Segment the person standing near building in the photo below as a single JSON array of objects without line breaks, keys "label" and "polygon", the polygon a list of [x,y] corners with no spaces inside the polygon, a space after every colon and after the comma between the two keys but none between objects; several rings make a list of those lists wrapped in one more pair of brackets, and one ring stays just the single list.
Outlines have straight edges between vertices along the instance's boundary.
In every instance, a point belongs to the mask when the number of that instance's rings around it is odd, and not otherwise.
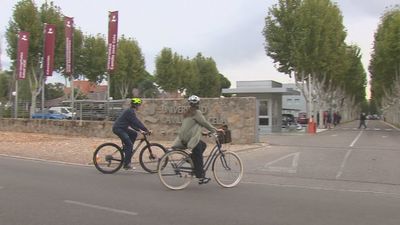
[{"label": "person standing near building", "polygon": [[360,123],[358,129],[361,129],[362,125],[363,126],[365,130],[367,127],[365,122],[366,118],[366,114],[364,112],[360,114]]}]

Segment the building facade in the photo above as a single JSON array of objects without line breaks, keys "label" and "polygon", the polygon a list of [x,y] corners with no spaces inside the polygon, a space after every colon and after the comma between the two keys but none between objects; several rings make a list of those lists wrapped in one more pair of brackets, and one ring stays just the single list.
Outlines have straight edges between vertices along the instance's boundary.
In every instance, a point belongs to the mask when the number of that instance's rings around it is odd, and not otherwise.
[{"label": "building facade", "polygon": [[291,88],[284,87],[281,83],[270,80],[261,80],[259,81],[237,81],[236,88],[222,89],[222,94],[231,94],[238,97],[256,97],[256,123],[257,135],[267,134],[273,132],[281,132],[282,120],[282,95],[299,95],[299,92]]}]

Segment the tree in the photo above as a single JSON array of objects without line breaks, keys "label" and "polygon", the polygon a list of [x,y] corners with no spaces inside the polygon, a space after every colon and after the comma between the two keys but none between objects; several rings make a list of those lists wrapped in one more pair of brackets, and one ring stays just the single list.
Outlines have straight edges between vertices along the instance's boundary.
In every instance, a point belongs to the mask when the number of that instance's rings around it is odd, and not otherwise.
[{"label": "tree", "polygon": [[[265,20],[265,26],[263,32],[266,44],[265,48],[267,55],[271,57],[276,65],[279,71],[289,75],[294,75],[295,81],[297,85],[302,91],[308,103],[316,100],[321,111],[330,108],[342,97],[343,93],[337,89],[342,85],[342,79],[346,70],[345,56],[347,47],[344,41],[346,36],[342,20],[342,16],[338,7],[329,0],[279,0],[278,4],[271,7]],[[313,110],[309,108],[310,113]]]},{"label": "tree", "polygon": [[[19,31],[26,31],[30,33],[29,52],[27,66],[27,79],[29,83],[31,99],[31,103],[30,114],[32,114],[36,107],[36,102],[37,96],[42,92],[43,73],[41,66],[43,59],[43,32],[45,23],[56,25],[56,36],[55,63],[54,67],[56,71],[60,66],[59,56],[62,54],[63,44],[63,40],[61,36],[63,32],[62,14],[60,8],[56,6],[51,2],[49,5],[46,1],[39,10],[36,6],[33,0],[21,0],[15,5],[12,17],[7,28],[6,37],[8,44],[7,53],[12,61],[13,67],[15,68],[16,61],[17,41],[17,36]],[[23,85],[26,82],[22,82]]]},{"label": "tree", "polygon": [[89,35],[84,37],[83,43],[83,47],[81,52],[81,56],[79,59],[82,64],[82,73],[90,82],[98,84],[102,82],[106,77],[107,50],[106,46],[106,42],[104,37],[99,34],[95,36]]},{"label": "tree", "polygon": [[65,85],[61,83],[57,83],[53,84],[54,83],[50,83],[45,85],[45,99],[48,100],[59,98],[63,96],[64,96],[64,89]]},{"label": "tree", "polygon": [[139,83],[144,80],[146,75],[145,66],[145,62],[144,57],[138,44],[136,40],[129,38],[125,38],[123,35],[118,42],[118,47],[116,61],[117,66],[111,77],[111,89],[114,97],[122,98],[126,98],[128,96],[132,96],[132,92],[133,88],[137,88]]},{"label": "tree", "polygon": [[392,106],[400,105],[399,100],[400,96],[400,21],[400,6],[389,9],[383,16],[375,34],[374,45],[369,68],[371,76],[371,92],[372,98],[376,104],[383,108],[384,111]]},{"label": "tree", "polygon": [[146,71],[145,79],[141,81],[138,85],[139,95],[141,97],[150,98],[154,98],[158,96],[160,94],[158,89],[154,81],[155,81],[155,77],[150,74],[147,72]]},{"label": "tree", "polygon": [[11,88],[10,83],[11,85],[11,79],[12,73],[11,73],[8,71],[1,71],[0,74],[0,102],[4,101],[9,100],[9,99]]},{"label": "tree", "polygon": [[178,89],[180,85],[179,83],[179,79],[177,75],[176,68],[174,62],[174,54],[173,54],[171,49],[169,48],[163,48],[160,53],[156,58],[156,63],[155,80],[158,85],[165,91],[169,92],[173,92],[175,93]]},{"label": "tree", "polygon": [[193,60],[195,63],[198,71],[199,87],[198,92],[193,94],[196,94],[202,97],[219,97],[221,93],[220,77],[220,74],[216,66],[215,61],[211,58],[206,58],[200,53],[199,52]]},{"label": "tree", "polygon": [[221,89],[224,88],[226,89],[231,87],[231,83],[223,74],[219,74],[220,85]]}]

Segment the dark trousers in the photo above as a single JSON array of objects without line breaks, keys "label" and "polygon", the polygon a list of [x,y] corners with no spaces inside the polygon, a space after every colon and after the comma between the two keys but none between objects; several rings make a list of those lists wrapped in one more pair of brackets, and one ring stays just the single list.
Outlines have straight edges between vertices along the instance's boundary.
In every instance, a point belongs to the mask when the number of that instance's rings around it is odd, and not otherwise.
[{"label": "dark trousers", "polygon": [[206,143],[200,140],[199,142],[192,150],[191,158],[193,161],[195,171],[195,175],[197,178],[201,178],[205,176],[205,173],[203,169],[203,152],[205,151],[206,147]]},{"label": "dark trousers", "polygon": [[113,129],[113,131],[121,140],[123,144],[123,149],[125,154],[124,165],[131,163],[131,159],[133,155],[133,151],[132,153],[134,143],[137,137],[137,132],[133,130],[129,129],[121,129],[115,128],[117,129]]},{"label": "dark trousers", "polygon": [[360,120],[360,123],[358,128],[360,129],[363,125],[364,128],[367,128],[365,121],[366,120]]}]

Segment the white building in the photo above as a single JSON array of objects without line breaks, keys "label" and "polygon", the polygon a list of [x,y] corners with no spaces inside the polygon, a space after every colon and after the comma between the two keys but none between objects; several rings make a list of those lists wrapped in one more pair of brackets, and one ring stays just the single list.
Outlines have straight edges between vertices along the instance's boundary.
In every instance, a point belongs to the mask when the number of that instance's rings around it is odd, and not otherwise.
[{"label": "white building", "polygon": [[256,105],[257,109],[258,124],[257,125],[258,134],[264,134],[274,132],[281,132],[282,118],[282,96],[287,95],[291,96],[300,94],[299,92],[291,88],[285,87],[280,83],[270,80],[262,80],[258,81],[236,81],[236,88],[222,89],[222,94],[233,94],[238,97],[256,97],[257,103]]}]

